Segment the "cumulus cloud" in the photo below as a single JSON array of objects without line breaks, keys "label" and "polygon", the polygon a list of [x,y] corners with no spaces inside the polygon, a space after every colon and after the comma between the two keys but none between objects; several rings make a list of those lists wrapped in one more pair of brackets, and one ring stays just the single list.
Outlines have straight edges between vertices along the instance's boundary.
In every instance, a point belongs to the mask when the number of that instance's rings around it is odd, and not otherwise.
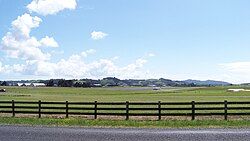
[{"label": "cumulus cloud", "polygon": [[30,12],[35,12],[42,15],[46,16],[47,15],[55,14],[65,9],[69,9],[71,10],[75,9],[77,5],[76,0],[34,0],[29,4],[28,3],[27,7]]},{"label": "cumulus cloud", "polygon": [[79,54],[83,57],[86,57],[91,54],[93,54],[97,51],[93,49],[91,49],[81,52],[81,54]]},{"label": "cumulus cloud", "polygon": [[[8,68],[4,67],[5,71],[7,68],[10,72],[15,73],[19,73],[24,75],[45,76],[43,77],[64,78],[100,78],[110,76],[115,76],[121,78],[142,78],[147,76],[148,75],[146,71],[142,70],[142,69],[144,65],[148,61],[146,59],[140,58],[129,64],[121,67],[115,64],[113,58],[109,59],[101,59],[94,61],[90,62],[86,62],[86,57],[88,57],[81,54],[83,53],[78,53],[80,54],[75,54],[71,55],[68,59],[62,59],[59,61],[54,63],[47,61],[28,61],[27,60],[25,64],[17,64],[12,66],[8,66]],[[90,50],[86,50],[88,51],[83,51],[89,55],[94,51]],[[0,68],[4,68],[1,65],[0,63],[0,67]]]},{"label": "cumulus cloud", "polygon": [[21,34],[18,36],[22,37],[23,36],[27,38],[29,37],[30,32],[32,28],[35,28],[39,26],[40,22],[42,22],[42,20],[38,17],[37,16],[33,17],[26,13],[21,16],[18,16],[18,18],[12,22],[12,31],[16,34]]},{"label": "cumulus cloud", "polygon": [[[93,48],[73,55],[66,59],[62,59],[57,62],[51,62],[50,60],[51,54],[44,52],[42,46],[55,47],[59,46],[53,37],[46,36],[39,40],[35,37],[30,35],[31,30],[38,27],[42,21],[39,17],[35,16],[25,13],[12,22],[10,31],[5,34],[1,41],[1,49],[6,53],[7,57],[11,58],[22,59],[25,63],[10,65],[4,65],[0,61],[0,73],[18,74],[22,75],[39,76],[58,78],[100,78],[110,76],[115,76],[121,78],[139,78],[145,77],[148,72],[142,69],[145,63],[147,63],[147,57],[154,55],[144,56],[127,65],[121,66],[114,63],[119,58],[117,57],[106,59],[100,59],[90,62],[86,61],[87,57],[92,54],[96,52]],[[75,9],[77,4],[75,0],[33,0],[27,7],[30,12],[35,12],[39,14],[45,15],[54,14],[65,9]],[[95,40],[99,40],[105,38],[109,34],[99,31],[93,31],[91,34],[91,38]]]},{"label": "cumulus cloud", "polygon": [[40,42],[42,45],[43,46],[56,47],[58,47],[59,46],[57,42],[55,41],[53,37],[50,37],[46,36],[46,37],[41,39]]},{"label": "cumulus cloud", "polygon": [[21,40],[16,38],[14,33],[7,33],[7,35],[2,38],[2,48],[6,53],[8,57],[13,58],[19,58],[25,60],[49,60],[50,56],[51,55],[47,53],[43,53],[38,47],[41,45],[40,42],[38,42],[36,38],[32,37],[27,39]]},{"label": "cumulus cloud", "polygon": [[94,40],[99,40],[105,38],[107,35],[108,37],[108,34],[101,31],[93,31],[91,34],[91,38]]},{"label": "cumulus cloud", "polygon": [[33,17],[26,13],[21,16],[18,16],[18,18],[12,22],[12,27],[10,31],[6,33],[6,34],[2,39],[1,44],[2,48],[1,49],[5,51],[8,57],[13,58],[18,58],[26,60],[49,60],[51,54],[47,53],[43,53],[41,49],[38,48],[43,44],[34,37],[31,37],[30,34],[31,29],[36,28],[37,28],[42,20],[38,17]]},{"label": "cumulus cloud", "polygon": [[7,65],[3,65],[0,61],[0,73],[4,74],[5,73],[18,73],[23,72],[24,66],[26,65],[21,64]]}]

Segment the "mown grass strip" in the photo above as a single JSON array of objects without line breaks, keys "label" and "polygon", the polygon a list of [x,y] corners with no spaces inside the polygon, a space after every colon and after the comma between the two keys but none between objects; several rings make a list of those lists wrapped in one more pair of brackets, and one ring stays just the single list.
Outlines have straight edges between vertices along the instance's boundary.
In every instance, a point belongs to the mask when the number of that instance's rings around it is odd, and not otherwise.
[{"label": "mown grass strip", "polygon": [[192,121],[186,120],[173,120],[155,121],[145,120],[147,121],[127,120],[128,121],[120,120],[93,120],[77,118],[60,119],[50,118],[40,118],[40,119],[28,117],[27,118],[21,117],[16,118],[8,117],[0,117],[0,124],[3,125],[30,125],[57,126],[67,126],[88,127],[129,127],[150,128],[195,128],[199,127],[214,128],[221,128],[230,127],[235,128],[246,127],[250,127],[250,120],[231,120],[227,121],[221,120],[196,120]]}]

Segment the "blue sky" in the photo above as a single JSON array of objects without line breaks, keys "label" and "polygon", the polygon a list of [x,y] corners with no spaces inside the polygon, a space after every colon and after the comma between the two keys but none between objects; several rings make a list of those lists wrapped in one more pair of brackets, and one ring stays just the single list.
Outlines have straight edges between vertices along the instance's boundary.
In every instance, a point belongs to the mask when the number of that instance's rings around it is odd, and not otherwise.
[{"label": "blue sky", "polygon": [[[234,83],[250,82],[250,39],[250,1],[246,0],[235,1],[231,0],[157,0],[62,0],[52,0],[56,3],[41,3],[42,0],[20,0],[16,1],[4,0],[0,0],[0,35],[1,39],[0,50],[0,79],[38,79],[61,78],[100,78],[108,76],[114,76],[120,78],[158,78],[162,77],[166,78],[182,80],[187,79],[199,79],[204,80],[211,79],[227,81]],[[23,25],[29,18],[36,17],[40,19],[39,25]],[[23,36],[24,31],[19,29],[23,26],[29,27],[30,31],[27,37],[20,39],[19,34]],[[14,47],[11,41],[3,38],[7,37],[7,32],[11,32],[10,38],[14,37],[16,42]],[[29,47],[30,46],[42,55],[48,55],[46,59],[40,57],[31,51]],[[26,42],[33,37],[40,45],[31,45]],[[17,20],[18,16],[21,17],[17,25],[13,25],[13,21]],[[47,36],[47,40],[43,43],[40,41]],[[96,38],[90,34],[95,33]],[[25,12],[27,14],[25,19],[24,17]],[[58,45],[51,45],[52,42]]]}]

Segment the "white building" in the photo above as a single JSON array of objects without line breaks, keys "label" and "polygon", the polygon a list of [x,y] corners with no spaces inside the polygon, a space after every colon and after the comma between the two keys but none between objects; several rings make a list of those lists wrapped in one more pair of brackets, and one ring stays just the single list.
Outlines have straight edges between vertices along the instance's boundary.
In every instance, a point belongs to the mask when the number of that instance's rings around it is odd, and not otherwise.
[{"label": "white building", "polygon": [[43,83],[31,83],[31,85],[29,86],[36,87],[43,87],[47,86]]},{"label": "white building", "polygon": [[31,86],[31,83],[17,83],[17,86]]},{"label": "white building", "polygon": [[17,83],[17,86],[32,87],[44,87],[47,86],[43,83]]}]

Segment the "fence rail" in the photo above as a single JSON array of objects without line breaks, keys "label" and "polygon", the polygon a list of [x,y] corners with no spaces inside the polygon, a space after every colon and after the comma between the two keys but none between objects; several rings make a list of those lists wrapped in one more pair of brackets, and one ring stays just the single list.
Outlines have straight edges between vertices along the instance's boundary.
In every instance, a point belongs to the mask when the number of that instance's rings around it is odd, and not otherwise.
[{"label": "fence rail", "polygon": [[241,115],[250,116],[250,102],[230,102],[226,101],[220,102],[197,102],[193,101],[189,102],[160,102],[162,101],[154,102],[128,102],[130,101],[122,102],[96,102],[98,101],[90,102],[67,102],[69,101],[61,102],[56,102],[34,101],[0,101],[0,113],[10,113],[14,118],[18,114],[37,114],[39,119],[43,115],[54,115],[58,114],[63,115],[67,118],[71,115],[91,115],[95,120],[100,116],[123,116],[127,120],[132,116],[151,116],[158,117],[158,120],[161,120],[163,116],[183,116],[190,117],[193,121],[198,116],[222,116],[224,120],[228,120],[228,116],[243,116]]}]

